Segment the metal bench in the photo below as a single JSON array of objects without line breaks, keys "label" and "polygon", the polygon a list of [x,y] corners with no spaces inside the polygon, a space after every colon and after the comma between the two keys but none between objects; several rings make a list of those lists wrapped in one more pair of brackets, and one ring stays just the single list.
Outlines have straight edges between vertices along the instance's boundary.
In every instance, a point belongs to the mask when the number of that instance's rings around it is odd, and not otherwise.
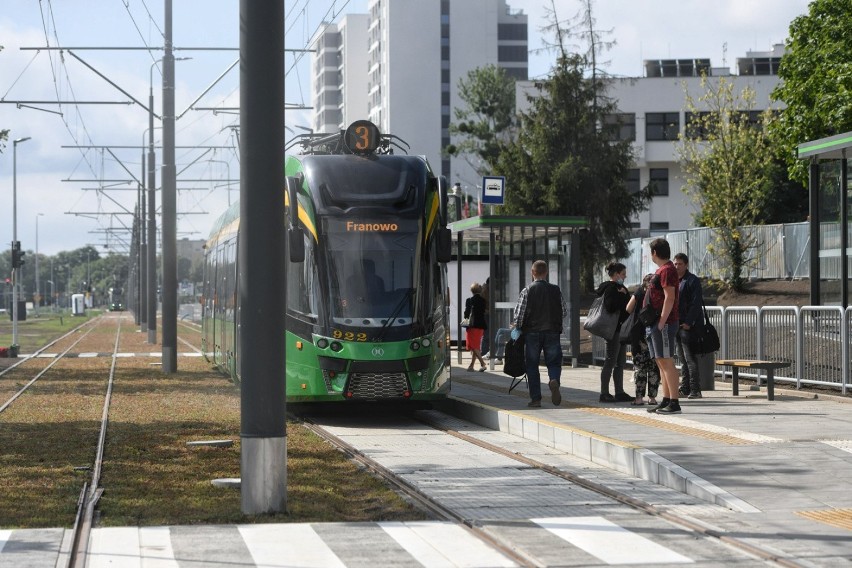
[{"label": "metal bench", "polygon": [[783,362],[759,360],[716,360],[715,363],[722,366],[728,366],[732,368],[732,391],[734,396],[738,396],[739,392],[739,388],[738,384],[740,368],[765,370],[767,382],[767,400],[774,400],[774,371],[781,368],[790,367],[790,362]]}]

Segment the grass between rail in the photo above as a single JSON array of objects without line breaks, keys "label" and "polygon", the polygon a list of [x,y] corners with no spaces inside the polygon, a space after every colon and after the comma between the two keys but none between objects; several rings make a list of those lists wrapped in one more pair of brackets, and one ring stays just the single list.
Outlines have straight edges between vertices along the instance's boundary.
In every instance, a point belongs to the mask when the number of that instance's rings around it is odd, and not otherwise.
[{"label": "grass between rail", "polygon": [[[238,389],[200,358],[181,357],[177,373],[165,376],[153,362],[157,359],[136,358],[118,359],[101,484],[105,491],[98,505],[100,526],[138,526],[223,523],[361,521],[423,519],[427,517],[382,482],[297,423],[287,423],[287,512],[275,515],[245,516],[240,511],[240,490],[213,487],[211,479],[240,476],[240,410]],[[78,494],[90,472],[78,469],[93,462],[110,358],[93,358],[62,361],[0,416],[0,528],[71,526]],[[231,438],[236,443],[230,448],[186,446],[189,441]]]},{"label": "grass between rail", "polygon": [[[28,316],[27,321],[18,321],[18,342],[21,353],[32,353],[46,344],[96,315],[93,311],[89,311],[83,316],[71,316],[67,314],[48,313],[46,307],[38,318],[33,313]],[[0,346],[7,347],[12,344],[12,322],[7,314],[0,314]]]}]

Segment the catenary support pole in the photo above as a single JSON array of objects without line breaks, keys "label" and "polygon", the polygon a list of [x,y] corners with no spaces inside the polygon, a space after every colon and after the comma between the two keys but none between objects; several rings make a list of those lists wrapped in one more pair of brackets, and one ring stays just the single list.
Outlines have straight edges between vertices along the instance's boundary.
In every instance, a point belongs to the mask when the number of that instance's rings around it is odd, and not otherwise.
[{"label": "catenary support pole", "polygon": [[161,170],[162,194],[162,279],[161,287],[162,307],[162,372],[169,374],[177,371],[177,276],[176,241],[176,175],[175,152],[175,78],[172,27],[172,0],[165,0],[164,36],[165,46],[163,61],[163,108],[162,113],[163,135],[163,154]]},{"label": "catenary support pole", "polygon": [[241,378],[241,501],[243,514],[281,513],[286,510],[286,445],[285,330],[286,286],[284,236],[285,141],[284,122],[284,0],[240,0],[240,88],[241,160],[239,260],[239,298],[241,325],[239,362]]}]

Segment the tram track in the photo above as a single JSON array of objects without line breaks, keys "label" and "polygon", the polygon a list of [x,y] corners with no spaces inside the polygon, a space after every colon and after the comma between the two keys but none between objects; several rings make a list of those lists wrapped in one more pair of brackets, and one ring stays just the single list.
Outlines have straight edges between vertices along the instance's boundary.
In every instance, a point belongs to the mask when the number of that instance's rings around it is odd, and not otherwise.
[{"label": "tram track", "polygon": [[[439,420],[428,415],[440,412],[417,412],[411,419],[424,425],[487,451],[518,462],[530,468],[571,483],[619,503],[650,517],[656,517],[703,538],[713,540],[772,565],[788,568],[804,568],[805,565],[782,555],[778,551],[729,534],[725,530],[708,525],[699,520],[673,510],[654,505],[606,485],[489,442],[443,425]],[[503,553],[522,566],[539,566],[539,562],[529,557],[498,535],[481,526],[476,522],[443,505],[377,461],[308,418],[301,417],[301,424],[374,473],[438,519],[459,522],[478,537]]]},{"label": "tram track", "polygon": [[70,568],[82,568],[86,567],[88,545],[94,522],[95,507],[103,492],[100,482],[109,418],[109,410],[112,397],[117,359],[121,335],[121,320],[119,320],[112,353],[109,375],[98,436],[98,442],[92,469],[91,479],[83,485],[77,507],[77,512],[75,516],[71,549],[66,566]]},{"label": "tram track", "polygon": [[[52,359],[44,368],[39,371],[21,388],[17,391],[0,406],[0,413],[4,412],[8,407],[24,393],[55,365],[94,330],[97,326],[92,326],[56,357]],[[41,353],[61,340],[69,336],[83,327],[82,325],[50,343],[43,348],[39,350],[32,356],[8,368],[4,372],[9,370],[31,359]]]},{"label": "tram track", "polygon": [[788,568],[804,568],[805,565],[781,556],[776,552],[728,535],[723,531],[703,524],[696,520],[656,506],[573,473],[550,465],[458,431],[443,426],[425,416],[421,413],[416,419],[420,422],[454,437],[567,481],[614,500],[651,516],[655,516],[708,538],[712,538],[770,563]]},{"label": "tram track", "polygon": [[82,323],[78,326],[70,330],[61,336],[54,339],[42,347],[38,349],[32,354],[25,357],[21,357],[20,360],[5,368],[0,371],[0,377],[13,370],[19,366],[34,359],[67,338],[76,333],[86,326],[94,324],[100,318],[93,318]]},{"label": "tram track", "polygon": [[438,519],[457,522],[473,535],[510,558],[520,566],[527,567],[539,566],[534,560],[521,553],[507,543],[457,513],[452,509],[441,504],[376,461],[365,455],[356,448],[308,419],[300,418],[301,424],[306,428],[344,453],[351,459],[368,469],[393,487],[407,498],[411,500]]}]

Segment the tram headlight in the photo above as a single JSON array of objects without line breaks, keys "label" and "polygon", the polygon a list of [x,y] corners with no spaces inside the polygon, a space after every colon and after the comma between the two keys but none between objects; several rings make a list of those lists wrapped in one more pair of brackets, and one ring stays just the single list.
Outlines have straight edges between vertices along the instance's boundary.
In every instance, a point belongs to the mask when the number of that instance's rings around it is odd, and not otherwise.
[{"label": "tram headlight", "polygon": [[410,345],[410,349],[413,351],[417,351],[419,350],[421,345],[420,344],[418,341],[412,341],[412,342]]},{"label": "tram headlight", "polygon": [[321,349],[325,349],[329,346],[329,342],[328,340],[324,338],[319,338],[316,343],[317,347]]},{"label": "tram headlight", "polygon": [[428,338],[423,338],[422,341],[422,346],[425,347],[429,347],[431,344],[431,340]]},{"label": "tram headlight", "polygon": [[343,349],[342,344],[336,341],[332,341],[330,345],[332,351],[337,352],[339,352]]}]

